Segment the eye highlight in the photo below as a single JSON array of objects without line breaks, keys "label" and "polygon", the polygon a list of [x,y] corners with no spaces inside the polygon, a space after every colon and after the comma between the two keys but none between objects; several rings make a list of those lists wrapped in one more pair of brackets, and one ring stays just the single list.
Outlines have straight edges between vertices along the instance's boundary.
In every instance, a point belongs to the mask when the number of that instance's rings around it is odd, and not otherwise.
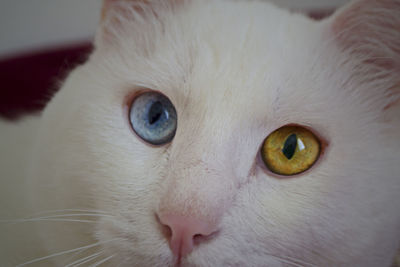
[{"label": "eye highlight", "polygon": [[167,97],[160,93],[152,91],[146,91],[135,98],[131,105],[129,113],[130,124],[137,135],[145,141],[153,145],[162,145],[168,143],[174,138],[177,127],[177,116],[175,108],[171,102]]},{"label": "eye highlight", "polygon": [[309,130],[300,126],[285,126],[280,128],[269,135],[264,141],[261,150],[261,157],[264,163],[269,170],[279,175],[290,176],[298,174],[307,170],[318,160],[321,149],[321,144],[319,139]]}]

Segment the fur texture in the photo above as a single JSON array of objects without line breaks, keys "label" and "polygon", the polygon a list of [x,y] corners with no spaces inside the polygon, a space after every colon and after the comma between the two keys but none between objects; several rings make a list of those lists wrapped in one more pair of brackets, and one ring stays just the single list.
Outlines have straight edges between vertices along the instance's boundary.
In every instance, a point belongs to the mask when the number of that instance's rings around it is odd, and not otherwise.
[{"label": "fur texture", "polygon": [[[64,266],[74,262],[91,264],[104,261],[111,266],[173,266],[174,260],[156,214],[167,211],[191,216],[218,223],[218,236],[198,245],[182,262],[182,266],[391,266],[400,242],[400,157],[399,88],[400,43],[399,28],[400,9],[398,0],[373,1],[362,0],[352,3],[327,20],[318,23],[298,14],[292,14],[261,1],[121,1],[105,1],[108,6],[96,39],[96,49],[86,64],[74,70],[40,117],[17,126],[1,124],[1,198],[3,219],[30,218],[13,224],[3,223],[1,227],[0,258],[6,266],[36,260],[31,264]],[[282,179],[267,172],[258,159],[260,145],[271,132],[280,127],[292,123],[303,125],[314,130],[327,145],[317,165],[298,177]],[[128,98],[145,87],[164,93],[174,104],[178,114],[178,130],[171,144],[157,148],[146,145],[132,133],[127,115]],[[8,161],[10,151],[21,153]],[[367,30],[361,31],[357,25],[368,25]],[[29,143],[16,150],[14,144]],[[376,10],[374,17],[364,14]],[[376,60],[377,56],[385,58],[384,62]]]}]

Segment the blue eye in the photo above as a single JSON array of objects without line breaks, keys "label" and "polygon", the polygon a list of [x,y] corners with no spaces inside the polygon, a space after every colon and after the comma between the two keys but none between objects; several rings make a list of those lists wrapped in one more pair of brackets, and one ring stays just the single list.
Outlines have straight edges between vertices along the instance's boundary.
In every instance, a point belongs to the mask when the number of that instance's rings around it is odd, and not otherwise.
[{"label": "blue eye", "polygon": [[153,91],[149,91],[141,94],[135,98],[131,106],[129,116],[130,114],[130,122],[133,129],[138,136],[148,143],[155,145],[160,145],[165,144],[171,141],[175,134],[177,126],[177,115],[174,106],[168,98],[161,94]]}]

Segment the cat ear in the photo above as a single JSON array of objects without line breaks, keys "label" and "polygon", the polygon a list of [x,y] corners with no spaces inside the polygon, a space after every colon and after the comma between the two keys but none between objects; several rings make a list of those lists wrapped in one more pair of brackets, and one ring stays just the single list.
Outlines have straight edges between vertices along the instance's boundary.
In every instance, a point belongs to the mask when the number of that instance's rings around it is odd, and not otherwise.
[{"label": "cat ear", "polygon": [[337,42],[341,49],[346,51],[349,56],[359,61],[359,72],[367,78],[374,79],[380,79],[386,83],[386,87],[385,92],[378,92],[392,99],[386,104],[385,109],[395,106],[400,106],[400,0],[357,0],[342,8],[334,15],[331,27]]},{"label": "cat ear", "polygon": [[103,0],[99,32],[97,36],[97,41],[103,42],[114,38],[119,35],[121,28],[125,25],[133,22],[135,24],[146,24],[146,19],[153,18],[158,18],[158,14],[161,10],[168,9],[172,10],[176,6],[185,1],[186,0],[166,0],[162,1],[158,0]]},{"label": "cat ear", "polygon": [[133,8],[135,11],[140,12],[144,12],[145,10],[146,9],[152,5],[151,0],[103,0],[102,10],[101,15],[101,21],[102,21],[106,20],[108,16],[123,15],[124,11],[124,6],[127,7]]}]

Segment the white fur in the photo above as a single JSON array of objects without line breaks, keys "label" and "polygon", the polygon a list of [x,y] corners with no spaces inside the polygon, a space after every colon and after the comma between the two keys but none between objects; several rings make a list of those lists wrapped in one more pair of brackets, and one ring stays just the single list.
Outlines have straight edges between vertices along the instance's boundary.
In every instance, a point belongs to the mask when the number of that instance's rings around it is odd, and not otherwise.
[{"label": "white fur", "polygon": [[[173,264],[172,254],[154,214],[166,209],[218,221],[220,233],[214,239],[200,245],[182,262],[182,266],[389,266],[394,258],[400,239],[400,167],[399,163],[400,133],[398,117],[387,118],[383,109],[391,100],[383,93],[388,85],[385,81],[375,80],[368,83],[353,71],[359,62],[339,46],[330,28],[334,18],[319,23],[276,8],[264,2],[219,0],[215,1],[187,1],[182,5],[156,4],[143,13],[124,5],[124,15],[110,11],[96,39],[96,49],[88,62],[74,71],[48,106],[35,126],[21,126],[9,131],[30,133],[35,147],[30,153],[30,144],[17,150],[8,140],[20,138],[2,131],[10,126],[1,124],[2,151],[19,151],[10,163],[1,163],[1,193],[18,192],[15,196],[7,194],[5,208],[4,219],[26,218],[36,213],[54,210],[65,210],[48,214],[88,214],[68,217],[86,222],[39,221],[35,224],[36,230],[28,230],[34,223],[1,224],[0,233],[7,237],[0,240],[1,260],[5,266],[92,244],[102,243],[78,254],[70,253],[35,263],[62,266],[101,251],[89,264],[113,257],[107,262],[109,266],[165,266]],[[268,173],[257,159],[261,142],[274,130],[291,122],[310,127],[329,144],[318,164],[305,174],[289,179],[280,179]],[[163,92],[170,98],[178,112],[178,129],[172,144],[157,148],[146,145],[135,136],[130,129],[126,112],[126,97],[143,87]],[[25,180],[15,189],[7,181]],[[13,165],[24,155],[31,155],[19,165]],[[13,173],[16,167],[24,173]],[[185,208],[181,203],[194,203]],[[107,216],[88,216],[103,213]]]}]

